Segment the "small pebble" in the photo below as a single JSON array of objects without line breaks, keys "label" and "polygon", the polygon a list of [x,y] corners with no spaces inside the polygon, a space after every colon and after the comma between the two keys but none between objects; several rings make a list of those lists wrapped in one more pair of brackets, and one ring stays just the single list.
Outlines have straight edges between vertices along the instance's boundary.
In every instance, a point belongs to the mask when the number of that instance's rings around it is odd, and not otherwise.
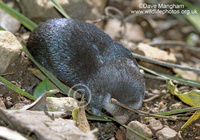
[{"label": "small pebble", "polygon": [[177,132],[170,128],[166,127],[164,128],[163,129],[158,131],[156,134],[156,135],[158,139],[159,140],[176,140],[177,138]]},{"label": "small pebble", "polygon": [[[141,123],[137,121],[131,121],[128,125],[129,127],[141,134],[146,137],[151,138],[153,134],[149,128],[144,124]],[[142,140],[144,139],[140,137],[134,133],[127,129],[126,138],[128,140]]]},{"label": "small pebble", "polygon": [[183,105],[182,102],[177,102],[179,103],[173,104],[168,108],[171,110],[173,110],[182,109]]},{"label": "small pebble", "polygon": [[153,132],[153,133],[157,132],[157,131],[162,129],[163,127],[162,123],[158,120],[154,120],[150,121],[150,122],[149,126],[150,128]]}]

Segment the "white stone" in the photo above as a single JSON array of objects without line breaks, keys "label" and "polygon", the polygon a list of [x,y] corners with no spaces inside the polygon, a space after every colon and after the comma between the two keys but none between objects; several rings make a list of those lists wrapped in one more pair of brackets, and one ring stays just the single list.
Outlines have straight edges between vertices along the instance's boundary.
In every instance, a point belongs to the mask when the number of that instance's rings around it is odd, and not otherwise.
[{"label": "white stone", "polygon": [[176,140],[177,138],[177,132],[170,128],[166,127],[164,128],[163,129],[158,131],[156,134],[156,135],[158,139],[159,140]]},{"label": "white stone", "polygon": [[67,112],[68,111],[72,111],[76,108],[79,108],[77,103],[75,99],[70,97],[54,98],[56,97],[47,97],[46,101],[48,102],[46,103],[49,110],[59,111],[63,111]]},{"label": "white stone", "polygon": [[[150,129],[144,124],[139,123],[141,122],[135,121],[131,121],[128,125],[129,127],[141,134],[146,137],[151,138],[153,134],[152,133]],[[144,139],[134,133],[127,129],[126,138],[128,140],[144,140]]]},{"label": "white stone", "polygon": [[0,31],[0,73],[4,73],[9,65],[13,64],[11,63],[13,62],[18,58],[20,53],[21,53],[22,49],[22,47],[18,40],[17,39],[11,32],[5,31]]},{"label": "white stone", "polygon": [[151,122],[150,120],[149,128],[155,133],[157,131],[162,129],[163,127],[162,123],[158,120],[152,120]]},{"label": "white stone", "polygon": [[135,53],[145,56],[149,58],[160,60],[162,61],[175,63],[177,61],[175,55],[171,53],[169,55],[168,52],[165,51],[155,47],[153,47],[147,44],[141,43],[137,46],[136,52],[135,50],[134,54]]}]

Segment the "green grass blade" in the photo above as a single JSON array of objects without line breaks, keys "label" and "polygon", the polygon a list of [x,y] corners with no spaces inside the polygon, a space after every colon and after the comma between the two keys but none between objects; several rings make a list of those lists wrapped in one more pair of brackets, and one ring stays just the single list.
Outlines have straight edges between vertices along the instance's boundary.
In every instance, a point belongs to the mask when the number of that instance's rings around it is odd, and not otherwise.
[{"label": "green grass blade", "polygon": [[56,9],[65,17],[69,19],[70,19],[70,18],[63,8],[62,8],[56,0],[51,0],[51,1]]},{"label": "green grass blade", "polygon": [[170,115],[182,113],[187,112],[198,110],[200,109],[200,107],[199,106],[195,107],[190,107],[176,110],[168,111],[154,114],[157,115]]},{"label": "green grass blade", "polygon": [[190,23],[193,24],[193,25],[197,30],[200,34],[200,23],[199,25],[200,21],[200,15],[199,14],[197,15],[185,15],[185,19],[186,17],[188,21],[189,20]]},{"label": "green grass blade", "polygon": [[6,12],[8,13],[19,21],[27,28],[32,31],[33,31],[33,29],[37,27],[37,23],[36,25],[33,21],[30,20],[26,17],[20,13],[9,7],[5,4],[2,2],[0,2],[0,8]]},{"label": "green grass blade", "polygon": [[200,32],[200,23],[199,25],[200,21],[200,13],[199,15],[200,7],[199,6],[191,4],[192,3],[185,1],[187,0],[177,0],[177,2],[182,4],[186,7],[189,8],[190,11],[195,11],[195,10],[199,13],[194,14],[190,13],[189,15],[184,14],[186,15],[184,15],[187,20],[192,24],[193,24],[193,26],[198,30],[196,31]]},{"label": "green grass blade", "polygon": [[196,10],[200,11],[200,7],[196,5],[194,5],[189,2],[185,0],[176,0],[177,2],[182,4],[188,8],[193,9],[198,9]]},{"label": "green grass blade", "polygon": [[65,85],[58,80],[54,75],[39,64],[32,56],[25,46],[22,44],[23,48],[23,50],[28,56],[35,64],[51,81],[64,93],[67,95],[70,96],[68,95],[69,91],[70,88]]},{"label": "green grass blade", "polygon": [[21,95],[33,100],[35,100],[37,99],[28,93],[17,87],[2,77],[0,75],[0,82],[1,82],[7,86],[7,87],[20,94],[21,94]]},{"label": "green grass blade", "polygon": [[189,85],[192,86],[199,87],[200,89],[200,82],[186,79],[181,78],[169,75],[159,73],[144,67],[139,65],[140,68],[152,74],[166,78],[170,79],[175,80],[183,84]]},{"label": "green grass blade", "polygon": [[0,25],[0,30],[2,30],[7,31],[2,27]]}]

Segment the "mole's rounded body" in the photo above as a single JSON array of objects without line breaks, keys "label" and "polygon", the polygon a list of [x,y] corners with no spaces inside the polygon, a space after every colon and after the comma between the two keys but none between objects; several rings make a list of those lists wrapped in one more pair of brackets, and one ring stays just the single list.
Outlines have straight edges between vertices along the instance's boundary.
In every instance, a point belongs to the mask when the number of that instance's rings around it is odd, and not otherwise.
[{"label": "mole's rounded body", "polygon": [[[126,110],[109,102],[110,98],[115,98],[120,102],[130,107],[137,109],[141,106],[144,97],[145,87],[144,79],[136,65],[136,61],[130,52],[120,44],[114,41],[106,34],[95,26],[78,20],[60,18],[62,19],[53,19],[39,25],[31,34],[27,44],[27,47],[35,59],[50,71],[60,80],[67,85],[71,87],[77,84],[84,84],[91,90],[92,98],[89,103],[94,113],[100,116],[100,111],[103,107],[105,109],[122,122],[125,122],[131,114]],[[87,99],[89,95],[86,92]]]}]

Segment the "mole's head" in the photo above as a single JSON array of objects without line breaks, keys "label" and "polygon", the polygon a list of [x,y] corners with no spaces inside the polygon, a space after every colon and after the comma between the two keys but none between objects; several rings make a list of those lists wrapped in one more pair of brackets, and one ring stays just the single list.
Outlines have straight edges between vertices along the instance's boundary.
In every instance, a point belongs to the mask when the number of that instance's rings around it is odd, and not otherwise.
[{"label": "mole's head", "polygon": [[92,99],[90,103],[92,109],[95,114],[99,115],[101,109],[104,108],[110,113],[118,120],[121,122],[126,122],[133,113],[132,113],[126,109],[114,104],[113,104],[108,101],[112,98],[114,98],[120,102],[132,108],[137,109],[141,107],[144,96],[145,90],[145,84],[144,79],[137,66],[135,65],[133,60],[125,58],[119,58],[115,60],[114,60],[109,63],[104,65],[100,70],[96,76],[92,79],[90,84],[90,88],[92,95]]}]

